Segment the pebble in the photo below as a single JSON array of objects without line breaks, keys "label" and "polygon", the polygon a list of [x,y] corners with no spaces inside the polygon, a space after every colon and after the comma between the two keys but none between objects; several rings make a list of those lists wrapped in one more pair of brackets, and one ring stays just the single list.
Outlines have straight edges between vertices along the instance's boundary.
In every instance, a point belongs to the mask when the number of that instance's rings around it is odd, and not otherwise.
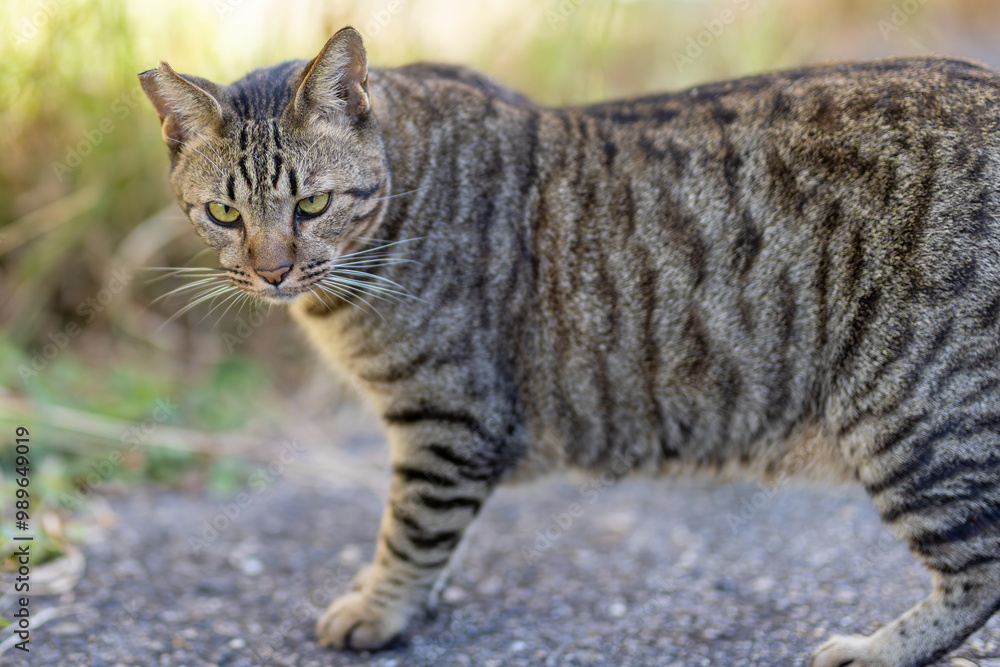
[{"label": "pebble", "polygon": [[464,589],[453,585],[447,587],[442,594],[442,600],[450,604],[454,604],[466,599],[467,595]]},{"label": "pebble", "polygon": [[609,605],[608,610],[609,615],[614,618],[620,618],[625,616],[628,610],[627,605],[621,601],[614,601]]},{"label": "pebble", "polygon": [[346,566],[355,566],[362,562],[363,551],[359,545],[351,543],[345,546],[339,553],[337,559],[339,564]]},{"label": "pebble", "polygon": [[263,573],[264,569],[263,563],[259,560],[255,558],[245,558],[240,564],[240,569],[246,576],[255,577]]},{"label": "pebble", "polygon": [[50,626],[46,630],[48,634],[60,636],[71,636],[83,634],[85,632],[85,628],[79,623],[71,621],[67,621]]}]

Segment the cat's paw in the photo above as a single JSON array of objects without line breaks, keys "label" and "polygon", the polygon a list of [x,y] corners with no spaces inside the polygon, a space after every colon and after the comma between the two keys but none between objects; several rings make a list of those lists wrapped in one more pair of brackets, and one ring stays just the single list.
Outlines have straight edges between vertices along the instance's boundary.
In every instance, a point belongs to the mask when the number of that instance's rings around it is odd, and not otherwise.
[{"label": "cat's paw", "polygon": [[316,630],[320,645],[333,647],[337,649],[364,650],[375,650],[383,647],[403,631],[407,621],[406,615],[391,609],[381,609],[371,603],[361,591],[353,591],[335,600],[317,623]]},{"label": "cat's paw", "polygon": [[887,663],[871,657],[871,638],[857,635],[849,636],[837,635],[832,637],[819,647],[812,655],[808,667],[886,667]]}]

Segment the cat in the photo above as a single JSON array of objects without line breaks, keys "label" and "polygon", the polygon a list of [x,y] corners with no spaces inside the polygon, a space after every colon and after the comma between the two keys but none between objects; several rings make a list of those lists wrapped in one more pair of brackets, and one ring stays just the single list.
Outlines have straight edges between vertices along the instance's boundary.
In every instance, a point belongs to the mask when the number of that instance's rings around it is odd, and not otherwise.
[{"label": "cat", "polygon": [[792,475],[861,483],[884,520],[934,574],[931,596],[870,636],[833,636],[810,656],[812,667],[926,664],[949,652],[989,619],[1000,606],[1000,75],[983,66],[954,59],[916,58],[812,67],[625,101],[556,109],[539,105],[469,69],[437,64],[370,70],[361,36],[349,27],[335,33],[316,58],[263,68],[228,86],[176,73],[165,63],[140,75],[169,149],[172,188],[198,233],[217,251],[227,280],[253,298],[287,304],[316,347],[355,382],[382,417],[390,444],[393,478],[373,563],[317,623],[321,644],[356,650],[382,648],[402,631],[428,598],[470,524],[496,485],[568,468],[600,470],[622,459],[633,473],[740,475],[772,480]]}]

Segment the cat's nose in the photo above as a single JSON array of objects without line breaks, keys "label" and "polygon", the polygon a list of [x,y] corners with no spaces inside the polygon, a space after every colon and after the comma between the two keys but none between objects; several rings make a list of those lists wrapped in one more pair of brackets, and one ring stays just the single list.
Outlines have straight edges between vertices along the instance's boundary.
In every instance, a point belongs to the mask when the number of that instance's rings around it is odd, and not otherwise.
[{"label": "cat's nose", "polygon": [[254,268],[255,272],[273,285],[278,285],[282,280],[286,274],[288,274],[292,267],[291,263],[272,269]]}]

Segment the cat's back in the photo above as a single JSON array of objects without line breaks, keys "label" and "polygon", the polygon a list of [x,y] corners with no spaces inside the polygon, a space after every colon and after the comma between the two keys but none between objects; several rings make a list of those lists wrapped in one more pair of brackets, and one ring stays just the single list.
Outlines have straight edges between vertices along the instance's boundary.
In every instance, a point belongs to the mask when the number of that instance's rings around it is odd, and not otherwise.
[{"label": "cat's back", "polygon": [[[785,195],[799,189],[805,195],[839,182],[852,187],[882,166],[910,164],[912,169],[929,169],[941,175],[953,174],[940,163],[974,155],[978,160],[995,162],[1000,152],[1000,73],[978,64],[962,60],[928,57],[817,66],[701,86],[684,91],[569,109],[565,112],[574,120],[576,140],[596,146],[595,137],[604,143],[604,153],[616,155],[616,170],[640,181],[670,179],[686,190],[709,177],[720,175],[731,187],[739,174],[760,177],[766,181],[777,175],[786,181]],[[800,208],[803,200],[787,203]]]},{"label": "cat's back", "polygon": [[919,57],[814,66],[698,86],[687,90],[600,103],[575,109],[620,129],[635,125],[649,127],[680,127],[689,132],[693,126],[772,126],[785,122],[809,124],[815,133],[842,131],[878,119],[890,125],[936,122],[951,129],[990,122],[995,131],[1000,121],[1000,73],[984,65],[967,60],[939,57]]}]

